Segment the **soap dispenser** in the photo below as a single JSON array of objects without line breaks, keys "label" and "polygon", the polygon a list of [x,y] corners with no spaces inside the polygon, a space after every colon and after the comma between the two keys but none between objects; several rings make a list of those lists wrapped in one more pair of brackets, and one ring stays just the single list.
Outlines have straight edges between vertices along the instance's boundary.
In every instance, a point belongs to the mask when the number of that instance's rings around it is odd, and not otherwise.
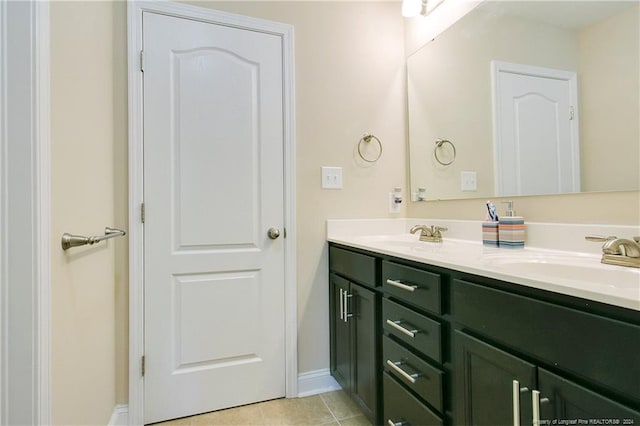
[{"label": "soap dispenser", "polygon": [[524,218],[521,216],[516,216],[513,207],[513,201],[509,200],[510,201],[503,201],[507,206],[505,214],[501,216],[500,215],[498,229],[499,243],[499,247],[516,248],[524,247],[525,237],[525,227]]}]

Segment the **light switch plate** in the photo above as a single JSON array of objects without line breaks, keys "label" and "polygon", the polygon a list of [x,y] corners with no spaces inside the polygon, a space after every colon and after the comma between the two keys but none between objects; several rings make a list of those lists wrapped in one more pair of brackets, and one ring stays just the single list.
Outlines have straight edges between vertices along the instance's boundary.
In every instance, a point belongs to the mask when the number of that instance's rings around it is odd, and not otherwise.
[{"label": "light switch plate", "polygon": [[342,172],[342,167],[330,167],[325,166],[321,167],[322,183],[322,189],[343,189]]},{"label": "light switch plate", "polygon": [[461,171],[461,191],[477,191],[477,173],[473,171]]}]

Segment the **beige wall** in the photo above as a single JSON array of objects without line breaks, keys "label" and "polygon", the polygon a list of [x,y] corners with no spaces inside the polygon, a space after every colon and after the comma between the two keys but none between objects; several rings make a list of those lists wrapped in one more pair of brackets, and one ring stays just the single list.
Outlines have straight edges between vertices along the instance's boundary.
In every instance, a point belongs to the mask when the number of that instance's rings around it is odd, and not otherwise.
[{"label": "beige wall", "polygon": [[[582,177],[583,191],[598,191],[610,188],[629,189],[637,189],[640,185],[640,129],[638,122],[640,111],[640,36],[638,32],[640,15],[640,6],[634,6],[606,20],[585,29],[579,34],[580,62],[579,91],[581,98],[581,153],[583,170]],[[606,116],[608,120],[600,120],[601,116]]]},{"label": "beige wall", "polygon": [[78,248],[62,252],[58,238],[64,232],[91,235],[101,234],[105,226],[126,226],[126,222],[114,217],[114,200],[126,197],[126,191],[115,190],[115,183],[124,168],[114,162],[116,146],[127,143],[122,134],[123,94],[122,77],[115,68],[114,56],[124,53],[115,48],[116,33],[114,29],[116,18],[114,2],[52,2],[51,11],[52,230],[52,414],[54,424],[107,424],[116,402],[116,344],[115,253],[120,253],[126,244],[123,238],[92,247]]}]

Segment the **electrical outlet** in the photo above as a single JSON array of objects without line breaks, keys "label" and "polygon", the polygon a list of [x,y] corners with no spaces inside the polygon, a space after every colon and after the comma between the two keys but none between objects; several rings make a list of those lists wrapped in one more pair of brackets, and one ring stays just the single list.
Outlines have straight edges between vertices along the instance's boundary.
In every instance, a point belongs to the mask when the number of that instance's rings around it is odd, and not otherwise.
[{"label": "electrical outlet", "polygon": [[477,173],[473,171],[461,171],[461,191],[477,191]]},{"label": "electrical outlet", "polygon": [[389,195],[389,213],[400,213],[400,209],[402,201],[402,198],[394,192],[390,192]]},{"label": "electrical outlet", "polygon": [[342,178],[342,167],[328,167],[325,166],[321,167],[322,183],[322,189],[343,189]]}]

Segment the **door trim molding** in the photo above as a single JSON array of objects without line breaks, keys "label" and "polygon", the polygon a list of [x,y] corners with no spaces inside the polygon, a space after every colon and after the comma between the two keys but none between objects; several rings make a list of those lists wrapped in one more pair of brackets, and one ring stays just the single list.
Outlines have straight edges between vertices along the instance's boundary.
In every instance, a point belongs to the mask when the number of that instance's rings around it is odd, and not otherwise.
[{"label": "door trim molding", "polygon": [[144,290],[143,286],[144,256],[144,230],[140,218],[140,208],[144,199],[143,186],[143,96],[142,73],[140,69],[140,52],[142,48],[142,16],[144,12],[160,13],[166,15],[264,32],[281,36],[283,49],[284,163],[284,226],[288,234],[284,240],[285,258],[285,344],[286,397],[296,397],[298,392],[297,357],[297,316],[295,182],[294,58],[293,39],[293,26],[179,3],[163,2],[132,1],[128,3],[127,17],[128,37],[129,173],[129,371],[129,424],[144,424],[144,380],[141,374],[141,359],[144,353]]},{"label": "door trim molding", "polygon": [[[4,236],[0,245],[0,358],[0,424],[16,423],[51,424],[51,299],[50,292],[51,270],[50,173],[51,167],[50,126],[50,36],[49,2],[1,2],[0,3],[0,80],[0,153],[0,234]],[[26,316],[30,319],[28,327],[22,327],[19,315]],[[12,393],[20,402],[9,398]],[[12,163],[23,165],[11,168]],[[11,34],[11,46],[7,43]]]}]

